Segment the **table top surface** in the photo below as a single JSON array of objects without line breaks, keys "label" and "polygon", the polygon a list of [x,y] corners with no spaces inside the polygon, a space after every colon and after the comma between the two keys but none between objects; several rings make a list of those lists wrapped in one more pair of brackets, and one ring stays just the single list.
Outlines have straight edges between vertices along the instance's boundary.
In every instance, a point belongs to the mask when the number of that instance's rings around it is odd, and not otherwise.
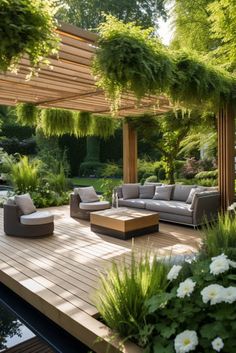
[{"label": "table top surface", "polygon": [[117,208],[113,208],[95,212],[93,212],[89,215],[91,216],[95,215],[96,216],[108,218],[115,219],[122,221],[126,221],[146,217],[155,216],[159,215],[155,212],[147,210],[134,208],[119,207]]}]

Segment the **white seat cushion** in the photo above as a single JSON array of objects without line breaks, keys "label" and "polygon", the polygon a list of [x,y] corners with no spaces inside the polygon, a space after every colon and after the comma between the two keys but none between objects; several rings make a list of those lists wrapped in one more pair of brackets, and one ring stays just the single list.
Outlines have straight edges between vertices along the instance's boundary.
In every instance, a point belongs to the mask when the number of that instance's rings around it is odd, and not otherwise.
[{"label": "white seat cushion", "polygon": [[99,201],[97,202],[89,202],[91,203],[85,202],[81,202],[79,205],[80,209],[84,210],[93,211],[106,209],[110,208],[110,203],[107,201]]},{"label": "white seat cushion", "polygon": [[20,222],[25,225],[39,225],[51,223],[54,221],[54,217],[50,212],[46,211],[38,211],[27,215],[22,215],[20,218]]}]

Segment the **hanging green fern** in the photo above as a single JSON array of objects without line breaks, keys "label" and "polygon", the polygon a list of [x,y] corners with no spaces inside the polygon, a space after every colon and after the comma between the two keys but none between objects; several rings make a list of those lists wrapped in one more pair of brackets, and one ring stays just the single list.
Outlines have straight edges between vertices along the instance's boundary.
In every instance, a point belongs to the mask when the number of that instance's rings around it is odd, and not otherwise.
[{"label": "hanging green fern", "polygon": [[74,112],[75,126],[75,133],[76,133],[78,137],[82,137],[87,136],[91,134],[92,124],[92,118],[91,113],[83,111],[84,112]]},{"label": "hanging green fern", "polygon": [[151,29],[143,30],[132,23],[126,24],[109,15],[106,22],[99,26],[100,36],[97,52],[93,64],[93,71],[98,81],[98,85],[103,88],[111,103],[111,110],[117,111],[122,93],[129,91],[133,93],[138,99],[150,94],[155,95],[159,93],[166,94],[176,103],[187,108],[195,106],[208,107],[215,111],[219,109],[219,104],[224,104],[230,102],[235,104],[236,98],[236,76],[218,67],[214,66],[209,62],[209,58],[199,56],[199,55],[182,51],[173,51],[164,47],[154,36]]},{"label": "hanging green fern", "polygon": [[209,105],[210,103],[212,109],[219,106],[220,102],[224,103],[236,98],[232,96],[236,93],[236,82],[232,75],[230,75],[225,71],[221,70],[206,62],[206,58],[202,58],[186,51],[180,51],[175,53],[175,66],[176,66],[174,78],[169,90],[172,98],[187,105]]},{"label": "hanging green fern", "polygon": [[93,116],[93,129],[92,134],[96,136],[98,136],[104,139],[106,139],[114,135],[115,129],[115,119],[107,116]]},{"label": "hanging green fern", "polygon": [[43,131],[46,136],[61,136],[64,134],[71,134],[69,135],[75,134],[75,120],[72,111],[60,109],[43,109],[41,113],[41,127]]},{"label": "hanging green fern", "polygon": [[152,34],[153,29],[142,30],[141,27],[136,26],[132,23],[125,24],[118,20],[112,16],[107,16],[107,21],[99,26],[100,39],[98,43],[99,48],[97,51],[93,66],[94,73],[98,80],[98,85],[104,89],[108,97],[113,103],[113,108],[117,110],[121,93],[125,91],[132,91],[139,100],[147,94],[154,94],[162,92],[167,88],[172,76],[173,66],[172,59],[167,54],[164,48]]},{"label": "hanging green fern", "polygon": [[28,103],[19,103],[16,108],[17,122],[22,125],[25,126],[31,126],[29,127],[35,126],[37,125],[38,113],[39,112],[37,108],[34,104]]}]

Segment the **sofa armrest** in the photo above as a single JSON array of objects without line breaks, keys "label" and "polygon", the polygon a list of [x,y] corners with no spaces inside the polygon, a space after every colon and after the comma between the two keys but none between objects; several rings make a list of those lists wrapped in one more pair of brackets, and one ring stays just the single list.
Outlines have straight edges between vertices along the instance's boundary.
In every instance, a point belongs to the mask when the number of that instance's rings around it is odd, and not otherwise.
[{"label": "sofa armrest", "polygon": [[218,192],[204,192],[196,194],[195,195],[193,201],[191,205],[191,209],[193,210],[193,225],[197,226],[206,222],[217,218],[218,213],[220,208],[220,193]]}]

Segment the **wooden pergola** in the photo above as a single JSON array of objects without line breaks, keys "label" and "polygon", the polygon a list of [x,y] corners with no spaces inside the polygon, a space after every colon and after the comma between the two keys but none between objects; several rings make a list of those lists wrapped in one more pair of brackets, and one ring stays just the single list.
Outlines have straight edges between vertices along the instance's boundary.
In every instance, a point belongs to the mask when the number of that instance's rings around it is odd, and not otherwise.
[{"label": "wooden pergola", "polygon": [[[51,66],[42,66],[37,76],[27,81],[26,77],[30,70],[29,60],[25,56],[21,61],[18,73],[12,73],[0,74],[0,104],[7,105],[14,105],[18,103],[32,103],[40,107],[48,108],[52,107],[84,111],[88,111],[94,114],[110,114],[109,103],[103,91],[96,86],[96,79],[92,74],[91,69],[92,59],[96,51],[97,35],[68,24],[62,24],[58,31],[61,40],[59,53],[58,57],[50,57]],[[218,125],[219,189],[221,193],[221,201],[223,210],[234,201],[234,182],[235,176],[234,166],[235,144],[234,113],[232,107],[226,106],[219,111],[218,118]],[[160,114],[172,109],[170,102],[165,96],[146,96],[137,106],[137,100],[133,95],[128,93],[122,96],[121,103],[118,113],[118,117],[137,116],[145,113]],[[137,139],[136,132],[128,124],[124,122],[123,134],[124,182],[137,182]]]}]

